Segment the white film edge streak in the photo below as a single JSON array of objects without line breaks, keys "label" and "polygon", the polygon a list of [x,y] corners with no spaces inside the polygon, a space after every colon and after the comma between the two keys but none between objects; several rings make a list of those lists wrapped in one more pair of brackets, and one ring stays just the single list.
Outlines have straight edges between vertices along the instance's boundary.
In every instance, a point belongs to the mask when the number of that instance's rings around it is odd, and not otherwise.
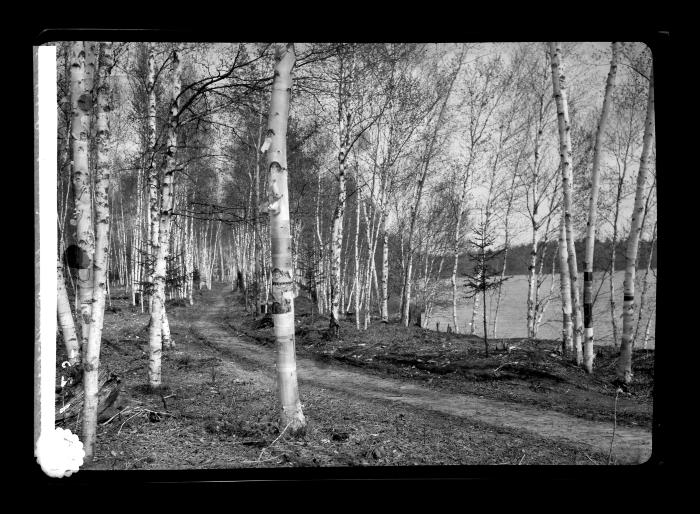
[{"label": "white film edge streak", "polygon": [[38,118],[34,131],[38,134],[38,172],[35,185],[38,190],[38,205],[35,205],[35,217],[38,213],[39,278],[38,291],[39,309],[37,350],[40,356],[39,369],[35,371],[35,393],[40,395],[39,435],[54,431],[55,422],[56,344],[56,304],[57,278],[56,271],[57,229],[57,204],[56,200],[57,176],[57,120],[56,101],[57,97],[56,68],[56,46],[41,46],[37,48],[38,66],[37,88]]}]

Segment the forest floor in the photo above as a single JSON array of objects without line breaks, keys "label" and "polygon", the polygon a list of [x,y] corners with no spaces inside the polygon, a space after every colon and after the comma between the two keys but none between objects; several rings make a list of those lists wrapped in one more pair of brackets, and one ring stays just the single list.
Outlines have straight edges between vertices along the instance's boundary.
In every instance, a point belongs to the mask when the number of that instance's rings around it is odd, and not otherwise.
[{"label": "forest floor", "polygon": [[[600,348],[594,372],[590,377],[561,357],[555,341],[499,340],[486,357],[481,339],[374,322],[367,331],[357,331],[352,321],[342,321],[341,339],[331,342],[322,336],[328,319],[310,314],[308,303],[299,298],[296,307],[299,390],[308,424],[307,434],[298,440],[279,436],[285,427],[278,426],[274,362],[274,341],[269,320],[245,314],[240,295],[222,284],[197,293],[193,307],[180,300],[168,302],[167,307],[175,349],[163,353],[163,391],[155,394],[147,389],[147,315],[132,307],[122,291],[113,291],[112,306],[107,308],[100,364],[121,377],[121,393],[115,405],[103,415],[98,431],[95,461],[85,469],[178,469],[340,466],[475,464],[622,464],[643,462],[650,456],[653,391],[653,351],[635,352],[635,382],[626,392],[618,393],[614,384],[614,352]],[[71,420],[64,426],[79,434],[78,420]],[[64,358],[59,340],[58,359]]]}]

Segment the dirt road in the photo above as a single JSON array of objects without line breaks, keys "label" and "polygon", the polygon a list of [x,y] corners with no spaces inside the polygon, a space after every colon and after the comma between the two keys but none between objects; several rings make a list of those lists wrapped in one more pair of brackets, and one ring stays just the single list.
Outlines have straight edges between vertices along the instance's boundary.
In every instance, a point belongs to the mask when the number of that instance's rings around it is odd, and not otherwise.
[{"label": "dirt road", "polygon": [[[405,404],[426,411],[434,411],[464,419],[528,432],[541,437],[586,444],[599,451],[608,454],[613,434],[612,423],[600,423],[520,404],[434,390],[392,378],[382,378],[374,375],[304,358],[297,358],[298,374],[302,396],[305,383],[350,395],[354,398],[364,398]],[[214,348],[221,353],[225,365],[240,374],[270,385],[274,384],[274,357],[272,349],[247,341],[245,336],[237,334],[230,328],[221,324],[226,308],[223,289],[217,292],[216,300],[203,316],[194,321],[193,328]],[[651,432],[642,428],[622,427],[618,426],[615,430],[612,453],[619,464],[636,464],[645,462],[651,455],[652,441]]]}]

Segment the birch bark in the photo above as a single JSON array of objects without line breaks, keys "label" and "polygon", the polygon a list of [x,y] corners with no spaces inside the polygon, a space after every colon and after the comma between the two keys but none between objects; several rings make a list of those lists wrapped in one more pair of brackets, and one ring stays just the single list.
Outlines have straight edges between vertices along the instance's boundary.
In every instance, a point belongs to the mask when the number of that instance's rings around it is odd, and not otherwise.
[{"label": "birch bark", "polygon": [[[644,312],[645,303],[646,301],[649,282],[649,275],[651,270],[651,266],[654,248],[656,241],[657,227],[657,223],[655,223],[652,233],[652,238],[650,244],[647,265],[642,284],[642,292],[640,300],[639,312],[634,334],[633,343],[637,341],[638,336],[641,323]],[[651,319],[652,315],[651,311],[647,319]],[[645,344],[643,348],[647,348]]]},{"label": "birch bark", "polygon": [[[253,235],[255,254],[254,276],[255,276],[254,284],[255,304],[255,315],[260,314],[262,309],[261,287],[262,279],[261,267],[262,249],[261,240],[262,236],[259,218],[259,210],[256,209],[255,219],[254,217]],[[255,206],[260,206],[260,152],[256,152],[253,195],[254,195]],[[258,122],[258,127],[257,148],[261,148],[263,132],[263,122],[262,118],[263,106],[263,98],[261,94],[260,100]]]},{"label": "birch bark", "polygon": [[65,346],[68,361],[72,366],[78,363],[80,358],[80,344],[77,337],[75,327],[74,320],[66,290],[63,262],[60,257],[57,261],[57,309],[58,323],[61,330]]},{"label": "birch bark", "polygon": [[572,163],[571,152],[572,152],[568,106],[565,78],[561,61],[561,55],[562,51],[560,43],[551,42],[550,47],[553,90],[557,108],[557,112],[560,147],[560,151],[563,193],[563,211],[565,224],[569,271],[571,286],[573,334],[577,356],[576,361],[580,366],[582,358],[578,350],[581,344],[582,326],[581,319],[580,298],[578,284],[578,270],[572,219]]},{"label": "birch bark", "polygon": [[346,179],[347,159],[350,143],[350,130],[351,114],[349,110],[349,82],[353,73],[354,58],[351,65],[349,74],[345,69],[346,65],[344,56],[340,58],[340,75],[338,91],[339,98],[338,107],[338,127],[339,139],[338,168],[338,199],[333,218],[331,242],[331,281],[330,285],[331,307],[329,326],[329,332],[332,337],[339,337],[339,312],[342,283],[341,282],[341,253],[343,238],[343,226],[346,198]]},{"label": "birch bark", "polygon": [[[143,165],[137,172],[137,187],[136,212],[131,229],[132,230],[131,259],[131,304],[136,307],[136,293],[139,289],[140,275],[140,267],[137,263],[142,259],[140,258],[141,240],[141,228],[142,212],[141,208],[142,204],[141,200],[142,196],[141,192],[143,188],[142,180],[143,172]],[[145,163],[142,157],[142,165]]]},{"label": "birch bark", "polygon": [[604,134],[607,126],[614,87],[617,67],[617,58],[620,44],[613,41],[611,49],[612,53],[609,72],[607,78],[601,115],[597,130],[593,158],[591,176],[591,183],[584,263],[584,320],[585,336],[583,348],[583,363],[585,371],[592,374],[594,354],[593,350],[594,340],[593,315],[593,264],[597,217],[598,200],[600,176],[600,167]]},{"label": "birch bark", "polygon": [[148,104],[148,146],[150,154],[148,160],[149,221],[149,232],[147,267],[150,290],[149,299],[149,314],[152,310],[152,299],[154,294],[155,280],[155,262],[159,237],[159,218],[158,214],[159,202],[159,172],[156,162],[156,106],[155,83],[155,49],[153,44],[148,45],[148,71],[147,82]]},{"label": "birch bark", "polygon": [[292,435],[305,433],[306,426],[298,391],[295,350],[294,296],[289,208],[287,157],[287,128],[292,82],[292,72],[295,62],[295,52],[292,44],[277,47],[274,75],[268,120],[268,132],[270,143],[267,158],[269,173],[268,199],[269,203],[272,265],[272,304],[271,308],[276,342],[276,361],[281,427],[288,428]]},{"label": "birch bark", "polygon": [[451,277],[452,295],[452,316],[454,329],[455,333],[459,333],[459,328],[457,320],[457,276],[460,244],[461,240],[461,223],[464,212],[464,202],[467,194],[469,174],[472,159],[470,154],[470,158],[467,164],[463,181],[457,209],[453,247],[453,264]]},{"label": "birch bark", "polygon": [[[360,329],[360,265],[359,252],[359,246],[358,242],[360,229],[360,206],[362,201],[361,198],[361,189],[356,189],[356,207],[354,245],[354,262],[353,285],[353,290],[355,291],[354,304],[356,330]],[[357,178],[355,181],[357,188]]]},{"label": "birch bark", "polygon": [[149,365],[148,372],[150,388],[159,388],[162,382],[161,369],[162,350],[167,334],[163,333],[164,318],[166,263],[166,256],[168,251],[170,239],[170,220],[172,215],[174,196],[173,196],[175,164],[175,154],[177,146],[177,133],[179,106],[179,96],[181,88],[181,75],[182,67],[179,55],[180,50],[177,46],[172,53],[173,58],[172,87],[168,128],[167,133],[167,147],[164,160],[164,173],[161,188],[161,204],[159,220],[158,240],[155,257],[154,274],[154,292],[152,300],[151,322],[149,329]]},{"label": "birch bark", "polygon": [[389,272],[388,257],[388,242],[387,219],[387,212],[386,209],[382,212],[382,235],[383,239],[382,254],[382,273],[381,286],[382,290],[381,311],[382,322],[388,323],[388,276]]},{"label": "birch bark", "polygon": [[109,167],[111,92],[110,75],[113,64],[112,53],[112,43],[101,43],[98,70],[98,83],[96,119],[96,163],[94,196],[95,200],[95,234],[96,238],[93,271],[94,283],[92,297],[93,301],[87,345],[83,354],[83,372],[84,394],[82,429],[82,436],[86,460],[92,460],[96,439],[98,396],[98,372],[105,303],[106,283],[108,279],[109,237],[110,218],[109,209],[109,191],[110,171]]},{"label": "birch bark", "polygon": [[92,217],[91,186],[89,159],[90,117],[93,102],[91,90],[87,88],[85,72],[87,57],[90,51],[82,41],[75,41],[71,48],[71,71],[70,75],[72,116],[71,129],[73,172],[72,180],[75,210],[71,223],[76,226],[75,240],[82,252],[83,268],[78,270],[76,299],[79,304],[80,315],[79,320],[81,348],[87,344],[91,316],[92,296],[92,265],[95,247]]},{"label": "birch bark", "polygon": [[563,325],[562,330],[562,353],[565,357],[568,354],[573,355],[574,360],[579,364],[580,354],[580,348],[574,349],[574,344],[572,336],[571,303],[571,287],[569,275],[568,260],[568,253],[566,241],[566,234],[564,218],[563,212],[560,222],[558,250],[560,269],[560,292],[561,300]]},{"label": "birch bark", "polygon": [[646,180],[649,170],[649,163],[654,142],[655,132],[654,93],[653,72],[652,72],[649,85],[647,110],[643,140],[643,146],[638,173],[634,207],[625,256],[625,270],[623,308],[623,329],[620,350],[620,354],[617,364],[617,378],[626,384],[630,384],[633,376],[632,369],[632,348],[634,341],[633,334],[634,326],[636,261],[641,231],[641,223],[645,208],[644,201],[644,191]]}]

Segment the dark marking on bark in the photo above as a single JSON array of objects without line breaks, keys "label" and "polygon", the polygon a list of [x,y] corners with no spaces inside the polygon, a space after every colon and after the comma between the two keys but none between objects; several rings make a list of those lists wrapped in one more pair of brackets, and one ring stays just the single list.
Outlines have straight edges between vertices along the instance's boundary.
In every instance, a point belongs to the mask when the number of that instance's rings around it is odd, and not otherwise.
[{"label": "dark marking on bark", "polygon": [[281,302],[275,301],[272,302],[270,310],[271,314],[283,314],[287,313],[291,311],[291,301],[284,298]]},{"label": "dark marking on bark", "polygon": [[284,279],[291,280],[291,273],[288,271],[283,271],[278,268],[274,268],[272,271],[272,278],[273,282],[282,282],[283,280]]},{"label": "dark marking on bark", "polygon": [[634,301],[635,298],[634,295],[624,295],[624,300],[622,301],[626,302],[630,301]]},{"label": "dark marking on bark", "polygon": [[78,104],[78,108],[82,110],[83,111],[88,111],[91,109],[92,105],[92,98],[90,94],[84,93],[79,97],[77,102]]},{"label": "dark marking on bark", "polygon": [[585,303],[583,307],[584,309],[584,327],[587,328],[592,328],[592,318],[593,320],[592,304],[588,303]]},{"label": "dark marking on bark", "polygon": [[70,268],[83,269],[88,269],[92,266],[92,261],[88,253],[78,246],[73,244],[68,247],[64,252],[64,261]]}]

